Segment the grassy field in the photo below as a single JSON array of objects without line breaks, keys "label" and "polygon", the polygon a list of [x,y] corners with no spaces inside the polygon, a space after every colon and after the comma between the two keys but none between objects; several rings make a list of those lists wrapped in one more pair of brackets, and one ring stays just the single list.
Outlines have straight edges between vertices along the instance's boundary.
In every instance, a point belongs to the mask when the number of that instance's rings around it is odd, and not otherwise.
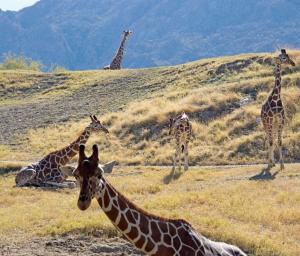
[{"label": "grassy field", "polygon": [[[118,168],[107,178],[114,186],[131,200],[148,211],[163,216],[173,218],[184,218],[194,226],[198,231],[212,239],[225,241],[229,243],[236,244],[252,255],[261,256],[294,256],[300,254],[300,165],[290,164],[285,171],[280,173],[272,180],[262,180],[254,181],[248,179],[261,171],[262,166],[257,166],[226,168],[217,167],[205,168],[193,168],[180,176],[177,180],[170,181],[170,168],[134,167]],[[29,244],[32,238],[69,233],[91,233],[101,230],[108,236],[117,235],[116,231],[99,207],[95,200],[88,211],[82,212],[76,207],[78,189],[54,191],[49,190],[26,188],[14,188],[14,174],[5,174],[0,177],[0,244],[15,243],[25,241]]]},{"label": "grassy field", "polygon": [[[14,173],[6,174],[7,169],[17,170],[20,166],[38,160],[51,151],[64,147],[76,138],[89,122],[88,113],[97,114],[110,131],[109,135],[93,134],[87,144],[89,150],[94,142],[99,144],[101,162],[116,160],[122,165],[149,166],[143,167],[119,167],[108,179],[131,200],[149,211],[166,217],[186,219],[201,233],[213,239],[232,243],[257,256],[292,256],[300,254],[300,164],[288,164],[286,169],[271,180],[256,181],[248,179],[261,171],[262,165],[238,167],[194,167],[174,181],[169,182],[169,168],[151,166],[171,165],[175,144],[168,135],[168,120],[184,111],[189,115],[193,125],[193,139],[190,145],[190,165],[256,164],[266,162],[266,145],[260,117],[260,109],[274,83],[272,58],[277,54],[266,53],[234,56],[207,59],[172,67],[114,71],[86,71],[47,73],[27,71],[0,71],[0,111],[1,115],[0,140],[0,245],[27,241],[34,237],[80,232],[89,233],[102,229],[106,236],[118,234],[95,203],[87,212],[77,210],[76,203],[78,191],[70,190],[55,191],[29,188],[14,188]],[[300,51],[288,50],[290,55],[296,63],[296,67],[284,67],[282,81],[282,95],[287,114],[287,124],[284,130],[283,140],[286,163],[300,161]]]},{"label": "grassy field", "polygon": [[[260,108],[274,84],[272,57],[276,54],[253,54],[207,59],[172,67],[165,67],[148,69],[112,71],[84,71],[47,74],[31,72],[0,71],[0,90],[1,98],[0,109],[2,118],[0,138],[0,160],[37,160],[50,151],[64,146],[72,141],[89,122],[87,115],[91,112],[99,115],[111,132],[108,138],[95,134],[88,144],[99,143],[101,148],[103,160],[109,161],[112,153],[115,159],[122,164],[161,165],[170,164],[174,151],[174,144],[168,136],[167,125],[169,118],[184,111],[188,113],[193,123],[194,136],[190,149],[190,162],[195,165],[204,164],[227,164],[262,163],[266,161],[266,150],[265,139],[260,119]],[[283,139],[286,162],[300,161],[300,51],[289,50],[290,55],[296,61],[296,67],[283,67],[282,95],[288,117]]]}]

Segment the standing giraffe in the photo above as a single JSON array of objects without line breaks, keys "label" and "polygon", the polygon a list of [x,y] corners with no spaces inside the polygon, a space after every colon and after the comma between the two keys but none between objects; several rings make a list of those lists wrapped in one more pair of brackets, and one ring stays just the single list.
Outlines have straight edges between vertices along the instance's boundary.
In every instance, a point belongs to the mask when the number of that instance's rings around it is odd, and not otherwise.
[{"label": "standing giraffe", "polygon": [[68,146],[60,150],[56,151],[50,153],[38,162],[29,166],[22,168],[15,178],[16,186],[31,186],[29,185],[41,186],[49,184],[57,186],[63,186],[65,181],[67,177],[62,170],[65,165],[78,153],[80,143],[81,144],[85,144],[90,136],[92,132],[96,132],[101,131],[108,133],[108,131],[95,116],[90,116],[91,122],[84,130],[78,138]]},{"label": "standing giraffe", "polygon": [[124,50],[125,44],[125,43],[127,39],[132,33],[132,31],[126,30],[128,31],[123,31],[123,38],[117,52],[110,65],[104,67],[104,69],[117,70],[121,69],[121,64],[123,57]]},{"label": "standing giraffe", "polygon": [[184,170],[188,170],[188,144],[190,140],[192,132],[192,126],[187,115],[183,112],[182,114],[173,119],[174,118],[170,118],[169,127],[169,135],[173,135],[176,141],[176,149],[174,158],[173,163],[173,169],[171,170],[175,171],[176,164],[178,161],[179,169],[180,171],[181,167],[181,153],[184,153]]},{"label": "standing giraffe", "polygon": [[80,186],[80,193],[77,204],[78,208],[85,211],[90,205],[93,198],[96,198],[101,208],[117,229],[136,247],[148,255],[163,256],[247,256],[238,247],[221,242],[212,241],[198,233],[189,223],[184,220],[178,219],[170,219],[159,217],[142,210],[115,189],[103,176],[103,170],[98,167],[98,150],[97,145],[93,145],[93,153],[89,158],[85,154],[85,146],[80,144],[78,166],[73,173]]},{"label": "standing giraffe", "polygon": [[277,134],[279,152],[280,168],[282,170],[284,169],[284,165],[282,153],[282,133],[285,122],[285,116],[284,107],[281,98],[281,65],[284,64],[295,66],[295,64],[290,58],[287,53],[285,49],[282,49],[278,57],[275,58],[275,84],[273,89],[268,97],[266,101],[262,106],[261,113],[261,117],[264,129],[267,135],[268,145],[268,169],[272,168],[275,164],[274,155],[274,145],[275,137]]}]

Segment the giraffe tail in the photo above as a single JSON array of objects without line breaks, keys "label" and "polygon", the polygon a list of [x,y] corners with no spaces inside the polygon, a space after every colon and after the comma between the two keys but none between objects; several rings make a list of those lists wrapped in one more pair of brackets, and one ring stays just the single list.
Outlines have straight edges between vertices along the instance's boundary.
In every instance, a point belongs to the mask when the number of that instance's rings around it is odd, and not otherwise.
[{"label": "giraffe tail", "polygon": [[185,148],[184,145],[181,145],[181,152],[183,153]]}]

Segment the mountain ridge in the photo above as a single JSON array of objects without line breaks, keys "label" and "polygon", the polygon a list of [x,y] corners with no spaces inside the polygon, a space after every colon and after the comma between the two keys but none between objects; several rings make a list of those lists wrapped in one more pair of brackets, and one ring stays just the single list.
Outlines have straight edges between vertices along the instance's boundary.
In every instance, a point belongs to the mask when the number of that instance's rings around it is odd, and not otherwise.
[{"label": "mountain ridge", "polygon": [[172,65],[188,62],[202,58],[237,54],[249,52],[261,52],[274,51],[277,47],[287,46],[294,48],[300,47],[300,40],[298,36],[300,31],[300,17],[298,13],[300,6],[296,1],[286,0],[274,0],[270,1],[258,0],[253,2],[232,0],[226,1],[189,0],[185,1],[173,0],[156,1],[158,0],[140,1],[136,0],[120,1],[103,0],[99,1],[93,0],[84,1],[80,0],[41,0],[31,7],[27,7],[17,12],[5,11],[0,11],[0,32],[3,36],[0,46],[0,53],[4,53],[9,51],[42,61],[48,68],[52,64],[60,65],[72,70],[100,68],[105,65],[109,64],[120,42],[123,29],[131,29],[134,33],[126,45],[123,67],[130,68]]}]

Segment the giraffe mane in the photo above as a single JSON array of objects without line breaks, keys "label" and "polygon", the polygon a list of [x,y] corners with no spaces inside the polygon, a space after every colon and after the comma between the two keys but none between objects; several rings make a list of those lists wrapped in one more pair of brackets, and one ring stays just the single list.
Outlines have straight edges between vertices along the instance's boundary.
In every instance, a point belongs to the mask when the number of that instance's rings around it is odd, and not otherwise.
[{"label": "giraffe mane", "polygon": [[[121,193],[116,189],[105,179],[105,181],[115,193],[119,196],[121,200],[123,200],[132,208],[133,208],[142,214],[147,216],[156,220],[168,222],[177,223],[182,222],[187,225],[191,227],[192,227],[190,223],[183,219],[176,219],[161,217],[157,215],[151,213],[141,208],[134,203],[129,200],[126,196]],[[102,179],[104,179],[103,176]]]}]

